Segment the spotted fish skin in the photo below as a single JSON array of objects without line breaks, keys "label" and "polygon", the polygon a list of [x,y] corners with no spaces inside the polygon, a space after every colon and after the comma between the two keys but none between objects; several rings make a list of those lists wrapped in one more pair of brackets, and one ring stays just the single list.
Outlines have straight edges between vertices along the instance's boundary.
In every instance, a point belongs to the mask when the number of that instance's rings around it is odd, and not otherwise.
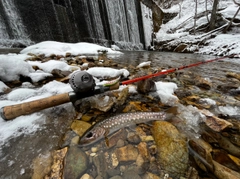
[{"label": "spotted fish skin", "polygon": [[164,112],[136,112],[132,113],[125,113],[111,117],[105,120],[99,122],[94,125],[87,131],[83,135],[78,143],[82,146],[87,146],[92,144],[96,142],[110,134],[124,127],[130,126],[134,124],[142,123],[154,120],[165,120],[166,118],[166,113]]}]

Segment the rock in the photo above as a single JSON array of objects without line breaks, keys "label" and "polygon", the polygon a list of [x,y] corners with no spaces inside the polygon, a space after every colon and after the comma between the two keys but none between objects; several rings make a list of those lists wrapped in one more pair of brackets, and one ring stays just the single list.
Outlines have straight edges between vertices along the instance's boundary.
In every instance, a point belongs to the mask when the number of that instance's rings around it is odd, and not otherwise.
[{"label": "rock", "polygon": [[86,131],[88,129],[91,127],[91,124],[88,123],[80,120],[74,120],[71,125],[71,129],[80,136],[82,136]]},{"label": "rock", "polygon": [[240,73],[228,72],[226,75],[227,77],[234,78],[238,79],[240,82]]},{"label": "rock", "polygon": [[239,167],[240,167],[240,159],[232,155],[228,154],[228,155],[235,164]]},{"label": "rock", "polygon": [[152,132],[155,140],[158,151],[157,156],[158,161],[163,170],[170,174],[170,176],[177,177],[184,176],[186,173],[188,165],[188,152],[186,139],[182,137],[176,128],[171,123],[164,121],[155,121],[153,124]]},{"label": "rock", "polygon": [[119,148],[118,147],[115,151],[117,158],[119,162],[131,162],[136,161],[136,160],[138,156],[138,149],[135,147],[131,145],[129,145]]},{"label": "rock", "polygon": [[213,161],[214,167],[214,175],[219,179],[239,179],[240,177],[240,173],[239,173],[228,168],[222,165],[215,161]]},{"label": "rock", "polygon": [[66,146],[65,148],[53,152],[53,163],[51,167],[51,171],[49,175],[45,176],[45,179],[60,178],[62,178],[63,174],[64,158],[68,150],[68,149]]},{"label": "rock", "polygon": [[199,139],[193,139],[189,141],[189,149],[193,157],[198,165],[202,170],[207,172],[208,171],[213,171],[213,166],[212,157],[211,152],[212,154],[212,149],[211,145],[204,141],[205,140]]},{"label": "rock", "polygon": [[72,139],[78,135],[73,131],[72,130],[68,130],[64,135],[62,139],[59,143],[60,148],[64,148],[65,147],[70,146]]},{"label": "rock", "polygon": [[160,177],[152,173],[148,172],[147,172],[143,175],[142,179],[162,179]]},{"label": "rock", "polygon": [[212,129],[213,130],[217,132],[220,132],[227,128],[229,128],[233,126],[233,124],[227,121],[222,119],[215,116],[210,112],[206,110],[201,110],[202,113],[206,116],[206,120],[205,121],[206,125]]},{"label": "rock", "polygon": [[121,176],[117,175],[118,176],[114,176],[108,179],[123,179]]},{"label": "rock", "polygon": [[79,178],[79,177],[83,175],[86,170],[88,166],[88,159],[85,153],[79,147],[75,146],[71,146],[69,149],[65,158],[65,163],[63,172],[64,178],[73,179]]},{"label": "rock", "polygon": [[209,81],[199,76],[198,75],[195,79],[195,85],[201,88],[208,90],[210,90],[212,86],[212,83]]},{"label": "rock", "polygon": [[132,169],[133,170],[128,170],[124,172],[123,177],[125,179],[141,179],[141,178],[136,171]]},{"label": "rock", "polygon": [[84,174],[80,179],[95,179],[93,177],[88,174]]},{"label": "rock", "polygon": [[138,144],[141,140],[139,136],[133,132],[129,132],[127,136],[127,139],[130,143],[134,144]]},{"label": "rock", "polygon": [[112,153],[111,155],[111,159],[113,168],[116,168],[119,164],[118,158],[117,157],[115,153]]},{"label": "rock", "polygon": [[210,137],[218,141],[216,142],[218,145],[229,153],[237,157],[240,157],[240,147],[237,146],[231,143],[228,137],[225,137],[223,136],[219,133],[208,130],[207,132]]},{"label": "rock", "polygon": [[97,156],[96,154],[93,158],[93,163],[95,166],[97,171],[97,175],[99,175],[96,177],[103,178],[107,178],[107,172],[106,172],[108,168],[109,163],[108,158],[109,160],[109,154],[106,152],[107,153],[99,152]]},{"label": "rock", "polygon": [[71,71],[64,71],[57,69],[53,69],[51,73],[55,78],[62,78],[67,77],[70,73],[71,75]]},{"label": "rock", "polygon": [[240,171],[240,167],[231,159],[226,151],[218,149],[214,149],[212,153],[213,160],[226,167],[235,171]]},{"label": "rock", "polygon": [[124,88],[120,93],[117,99],[116,104],[118,106],[120,106],[124,104],[125,103],[129,93],[129,88],[127,87],[128,88]]},{"label": "rock", "polygon": [[127,133],[126,132],[124,129],[121,129],[119,130],[107,138],[108,140],[109,141],[105,141],[105,145],[106,144],[108,148],[110,148],[116,145],[117,144],[119,145],[118,141],[121,140],[125,141]]},{"label": "rock", "polygon": [[52,158],[50,152],[44,155],[40,154],[38,157],[33,160],[33,172],[32,179],[43,179],[51,170]]},{"label": "rock", "polygon": [[190,167],[187,173],[187,179],[200,179],[199,174],[198,176],[198,172],[195,168],[191,167]]},{"label": "rock", "polygon": [[189,46],[186,44],[182,43],[178,45],[174,50],[174,52],[184,52],[184,50]]},{"label": "rock", "polygon": [[109,169],[106,171],[109,177],[114,177],[112,176],[120,175],[120,171],[116,169]]},{"label": "rock", "polygon": [[97,109],[104,112],[110,111],[109,110],[113,107],[115,100],[115,98],[109,96],[103,95],[101,96],[96,96],[92,97],[92,103],[91,101],[92,107],[93,108]]},{"label": "rock", "polygon": [[146,94],[150,92],[156,91],[156,87],[155,82],[151,79],[145,79],[147,80],[142,80],[137,83],[137,91],[142,94]]},{"label": "rock", "polygon": [[142,142],[140,143],[139,143],[137,147],[139,152],[139,155],[140,153],[145,161],[149,161],[150,160],[150,156],[147,146],[146,142]]}]

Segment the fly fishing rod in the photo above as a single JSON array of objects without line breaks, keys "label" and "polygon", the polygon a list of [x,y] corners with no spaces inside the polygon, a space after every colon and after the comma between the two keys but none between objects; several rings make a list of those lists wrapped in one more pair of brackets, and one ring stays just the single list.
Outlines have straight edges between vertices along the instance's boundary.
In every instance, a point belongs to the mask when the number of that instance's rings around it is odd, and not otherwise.
[{"label": "fly fishing rod", "polygon": [[40,111],[41,110],[52,107],[69,102],[75,103],[77,100],[99,94],[103,93],[110,90],[118,89],[120,85],[125,85],[133,83],[150,78],[168,74],[180,70],[212,62],[219,60],[224,60],[222,59],[233,57],[231,56],[223,56],[225,57],[217,58],[213,59],[196,63],[167,70],[144,76],[128,80],[122,82],[118,82],[118,80],[114,80],[105,85],[96,85],[92,76],[84,71],[79,71],[74,73],[70,78],[69,82],[73,90],[72,92],[52,96],[33,101],[17,104],[9,106],[5,106],[0,109],[0,114],[3,119],[7,121],[15,118],[22,115],[25,115]]}]

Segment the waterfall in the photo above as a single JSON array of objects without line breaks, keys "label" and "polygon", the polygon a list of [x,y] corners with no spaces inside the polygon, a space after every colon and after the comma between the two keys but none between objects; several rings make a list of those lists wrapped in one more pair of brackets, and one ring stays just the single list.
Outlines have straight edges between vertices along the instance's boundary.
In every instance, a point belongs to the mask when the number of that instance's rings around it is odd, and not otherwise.
[{"label": "waterfall", "polygon": [[34,41],[34,43],[49,40],[74,43],[83,41],[95,43],[106,46],[113,44],[117,45],[121,48],[130,50],[135,49],[142,49],[145,44],[144,33],[143,27],[144,23],[141,14],[141,8],[139,0],[42,0],[38,1],[30,0],[19,1],[15,0],[0,0],[0,46],[3,45],[11,47],[11,43],[17,46],[18,44],[27,45]]},{"label": "waterfall", "polygon": [[17,40],[20,43],[28,45],[30,43],[31,43],[30,39],[29,39],[25,28],[22,22],[22,20],[18,13],[18,11],[16,7],[15,8],[14,0],[1,0],[1,6],[2,4],[0,15],[0,46],[5,44],[6,43],[9,45],[11,45],[11,43],[16,43]]}]

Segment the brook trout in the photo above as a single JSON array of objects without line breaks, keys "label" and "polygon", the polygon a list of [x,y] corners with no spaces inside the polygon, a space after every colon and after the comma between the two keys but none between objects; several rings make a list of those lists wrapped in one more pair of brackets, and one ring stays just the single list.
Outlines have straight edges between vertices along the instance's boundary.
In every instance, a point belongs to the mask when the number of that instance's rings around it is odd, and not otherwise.
[{"label": "brook trout", "polygon": [[120,129],[121,128],[135,124],[142,123],[154,120],[165,120],[166,118],[166,113],[164,112],[136,112],[132,113],[126,113],[114,116],[107,119],[99,122],[94,125],[88,130],[83,135],[80,140],[79,142],[80,146],[87,146],[92,144],[96,142],[105,137],[105,138],[110,134]]}]

